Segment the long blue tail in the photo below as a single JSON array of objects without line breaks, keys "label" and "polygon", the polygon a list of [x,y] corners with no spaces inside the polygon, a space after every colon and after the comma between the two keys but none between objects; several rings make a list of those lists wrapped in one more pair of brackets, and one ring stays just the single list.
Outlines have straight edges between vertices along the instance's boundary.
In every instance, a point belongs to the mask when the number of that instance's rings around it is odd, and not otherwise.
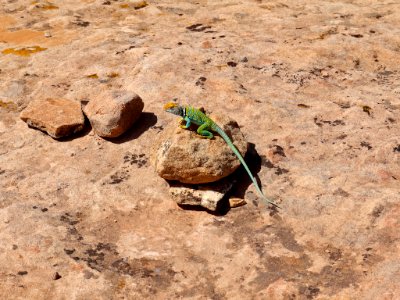
[{"label": "long blue tail", "polygon": [[278,205],[266,198],[259,187],[257,182],[253,175],[252,175],[250,170],[239,151],[237,149],[232,142],[226,133],[220,127],[216,125],[215,127],[215,131],[221,136],[239,159],[241,163],[244,167],[253,183],[257,190],[259,194],[266,203],[266,204],[270,203],[276,207],[280,208]]}]

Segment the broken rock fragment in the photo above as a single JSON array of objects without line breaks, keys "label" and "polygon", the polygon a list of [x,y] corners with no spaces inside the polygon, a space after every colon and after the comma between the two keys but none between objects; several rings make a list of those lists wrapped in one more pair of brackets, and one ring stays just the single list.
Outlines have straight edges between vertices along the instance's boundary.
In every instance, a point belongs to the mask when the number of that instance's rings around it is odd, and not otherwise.
[{"label": "broken rock fragment", "polygon": [[[157,173],[163,178],[169,180],[175,180],[182,183],[195,184],[214,182],[229,175],[233,172],[240,166],[240,162],[236,156],[223,139],[216,132],[212,140],[199,137],[196,132],[196,127],[194,126],[189,129],[183,129],[178,126],[177,122],[172,122],[163,132],[160,142],[157,146],[155,157],[155,165]],[[247,150],[247,143],[236,122],[225,116],[211,116],[228,135],[243,156]]]},{"label": "broken rock fragment", "polygon": [[60,99],[56,98],[56,99],[35,100],[29,103],[29,105],[20,113],[20,118],[30,126],[41,130],[47,133],[54,138],[59,138],[71,135],[83,129],[84,125],[84,116],[81,109],[81,104],[78,102],[66,99]]},{"label": "broken rock fragment", "polygon": [[226,180],[220,180],[220,181],[208,184],[196,185],[183,184],[179,183],[171,184],[169,192],[178,205],[201,206],[211,211],[217,211],[222,205],[221,201],[223,200],[225,195],[232,189],[233,183]]},{"label": "broken rock fragment", "polygon": [[84,113],[88,118],[95,133],[100,136],[110,138],[118,137],[131,127],[137,120],[139,118],[144,106],[142,99],[136,94],[132,92],[119,90],[109,91],[107,90],[98,95],[98,96],[89,102],[84,108]]}]

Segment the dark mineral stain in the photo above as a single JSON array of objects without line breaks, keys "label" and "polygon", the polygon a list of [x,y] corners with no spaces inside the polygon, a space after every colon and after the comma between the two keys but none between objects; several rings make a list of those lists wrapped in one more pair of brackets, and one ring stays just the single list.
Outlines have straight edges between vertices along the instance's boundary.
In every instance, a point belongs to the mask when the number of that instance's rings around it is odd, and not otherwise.
[{"label": "dark mineral stain", "polygon": [[284,150],[281,146],[277,145],[273,145],[273,149],[272,151],[274,155],[279,155],[283,157],[286,157]]},{"label": "dark mineral stain", "polygon": [[64,222],[72,226],[78,224],[79,222],[79,220],[73,218],[70,214],[66,213],[64,214],[60,217],[60,221]]},{"label": "dark mineral stain", "polygon": [[278,227],[276,233],[275,233],[279,240],[285,248],[291,251],[296,252],[302,252],[304,251],[304,247],[302,246],[296,241],[294,231],[289,228],[282,227]]},{"label": "dark mineral stain", "polygon": [[372,146],[367,142],[364,141],[360,143],[361,147],[364,147],[368,149],[368,150],[372,149]]},{"label": "dark mineral stain", "polygon": [[200,23],[196,24],[194,24],[187,27],[186,28],[186,29],[191,31],[194,32],[201,32],[211,28],[211,26],[207,26]]},{"label": "dark mineral stain", "polygon": [[289,172],[290,171],[284,168],[277,167],[277,170],[275,172],[276,175],[281,175]]},{"label": "dark mineral stain", "polygon": [[319,294],[320,290],[318,287],[310,286],[303,286],[299,288],[299,292],[300,294],[305,296],[308,299],[313,299]]},{"label": "dark mineral stain", "polygon": [[334,120],[333,122],[329,123],[329,121],[324,121],[327,122],[333,126],[341,125],[345,125],[344,121],[340,120]]},{"label": "dark mineral stain", "polygon": [[[112,184],[118,184],[130,178],[130,176],[127,170],[118,170],[118,171],[111,175],[109,181],[105,183]],[[105,184],[104,182],[103,185]]]},{"label": "dark mineral stain", "polygon": [[298,107],[303,108],[310,108],[310,106],[302,103],[301,103],[297,105]]},{"label": "dark mineral stain", "polygon": [[380,217],[380,216],[384,209],[384,206],[383,205],[379,205],[375,207],[372,212],[371,215],[376,218]]},{"label": "dark mineral stain", "polygon": [[391,123],[395,123],[395,119],[394,119],[390,117],[388,117],[387,120],[388,121]]},{"label": "dark mineral stain", "polygon": [[199,77],[195,84],[197,86],[201,86],[201,87],[203,86],[205,81],[207,80],[206,77]]},{"label": "dark mineral stain", "polygon": [[348,197],[350,196],[350,194],[342,189],[343,188],[339,188],[333,192],[333,195],[337,196]]},{"label": "dark mineral stain", "polygon": [[71,23],[81,27],[86,27],[90,25],[90,22],[81,20],[77,20],[74,22]]},{"label": "dark mineral stain", "polygon": [[362,105],[363,112],[365,112],[369,115],[371,115],[371,109],[372,111],[371,107],[370,107],[366,105],[364,105],[363,107]]},{"label": "dark mineral stain", "polygon": [[343,125],[345,125],[345,122],[341,120],[327,121],[329,120],[323,120],[318,117],[314,117],[314,122],[317,126],[322,127],[324,123],[325,124],[328,124],[332,126]]},{"label": "dark mineral stain", "polygon": [[227,65],[231,67],[236,67],[237,65],[237,63],[232,61],[228,61],[230,62],[227,62]]},{"label": "dark mineral stain", "polygon": [[261,159],[261,165],[268,168],[275,168],[275,166],[271,161],[266,158],[266,156],[262,155],[260,155]]},{"label": "dark mineral stain", "polygon": [[19,271],[17,274],[21,276],[27,275],[29,273],[26,271]]},{"label": "dark mineral stain", "polygon": [[134,165],[134,164],[138,166],[138,168],[140,168],[146,165],[148,161],[145,155],[146,154],[133,154],[128,152],[124,157],[124,163],[131,164],[129,165]]}]

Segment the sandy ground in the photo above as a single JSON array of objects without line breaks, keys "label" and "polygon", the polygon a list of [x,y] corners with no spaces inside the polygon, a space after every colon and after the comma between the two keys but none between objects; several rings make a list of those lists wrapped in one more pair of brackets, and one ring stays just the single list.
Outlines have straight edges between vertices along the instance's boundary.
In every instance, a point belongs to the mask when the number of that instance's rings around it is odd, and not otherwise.
[{"label": "sandy ground", "polygon": [[[399,96],[400,92],[400,4],[390,0],[330,1],[148,1],[148,5],[139,9],[127,1],[85,0],[41,1],[1,0],[0,21],[0,299],[400,299],[400,186]],[[264,192],[283,207],[278,213],[257,204],[259,199],[243,171],[233,196],[244,197],[248,204],[217,215],[203,210],[185,210],[176,205],[168,194],[168,184],[157,175],[151,162],[152,148],[160,139],[167,124],[177,121],[161,109],[165,102],[175,98],[215,113],[228,115],[239,123],[247,139],[253,146],[247,159],[263,185]],[[102,140],[89,129],[75,137],[58,141],[39,131],[28,128],[19,118],[19,113],[32,99],[60,97],[77,101],[88,101],[107,88],[133,90],[141,96],[145,104],[143,115],[131,130],[116,140]]]}]

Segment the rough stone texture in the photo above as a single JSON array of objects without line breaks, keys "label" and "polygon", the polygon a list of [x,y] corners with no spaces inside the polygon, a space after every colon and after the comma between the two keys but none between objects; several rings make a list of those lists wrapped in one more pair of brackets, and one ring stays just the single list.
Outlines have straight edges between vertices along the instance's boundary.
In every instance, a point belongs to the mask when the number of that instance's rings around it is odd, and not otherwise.
[{"label": "rough stone texture", "polygon": [[222,210],[223,203],[221,202],[226,194],[230,191],[233,185],[232,181],[225,180],[221,180],[214,183],[209,184],[197,185],[192,185],[172,184],[169,190],[169,192],[178,205],[196,206],[201,206],[211,211],[215,211]]},{"label": "rough stone texture", "polygon": [[[396,1],[381,0],[343,1],[300,0],[276,1],[149,1],[149,6],[136,10],[120,8],[121,1],[53,1],[58,9],[40,9],[29,1],[1,1],[0,16],[0,293],[0,299],[98,299],[397,299],[399,294],[400,258],[400,205],[399,198],[400,162],[400,77],[399,52],[400,4]],[[166,126],[177,118],[162,111],[163,104],[174,98],[219,114],[227,114],[239,122],[242,131],[261,157],[261,161],[252,160],[266,196],[276,200],[284,208],[277,213],[254,206],[258,199],[254,186],[247,184],[235,192],[234,197],[244,196],[248,204],[219,217],[202,211],[180,209],[170,197],[168,184],[158,176],[149,162],[150,149]],[[112,142],[90,134],[65,142],[58,142],[35,130],[30,130],[17,114],[33,99],[60,98],[75,100],[91,99],[102,89],[134,90],[144,99],[146,110],[132,129]],[[26,56],[2,53],[4,48],[41,46],[48,49]],[[56,271],[63,277],[58,281],[51,280]],[[86,77],[96,73],[98,78]]]},{"label": "rough stone texture", "polygon": [[[223,139],[216,133],[213,139],[206,139],[199,136],[196,131],[197,126],[192,126],[187,130],[183,129],[178,126],[179,120],[177,122],[173,122],[160,134],[160,138],[156,145],[155,162],[155,167],[158,174],[163,178],[169,180],[176,180],[185,183],[194,184],[214,182],[231,174],[240,166],[240,162],[236,156]],[[225,116],[213,116],[209,116],[226,132],[242,155],[246,154],[247,146],[247,142],[241,132],[237,123]]]},{"label": "rough stone texture", "polygon": [[120,90],[113,90],[109,91],[107,90],[99,95],[94,96],[84,108],[84,113],[88,118],[96,134],[102,137],[114,138],[119,136],[128,130],[139,118],[144,106],[142,99],[134,93]]},{"label": "rough stone texture", "polygon": [[80,103],[75,101],[64,99],[41,99],[30,102],[28,106],[20,113],[20,118],[30,126],[41,130],[47,133],[54,138],[59,138],[71,135],[82,130],[85,122]]}]

